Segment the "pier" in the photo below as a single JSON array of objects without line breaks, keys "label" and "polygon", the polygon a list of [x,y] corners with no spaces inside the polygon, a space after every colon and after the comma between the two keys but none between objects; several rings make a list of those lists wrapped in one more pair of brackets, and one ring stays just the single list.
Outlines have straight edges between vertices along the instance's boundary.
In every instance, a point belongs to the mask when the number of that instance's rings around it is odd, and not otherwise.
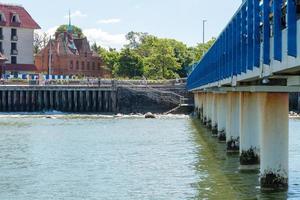
[{"label": "pier", "polygon": [[195,95],[195,112],[207,128],[212,130],[212,135],[217,137],[222,142],[226,141],[227,153],[240,153],[240,170],[247,170],[260,169],[260,183],[262,189],[288,189],[289,165],[288,167],[289,131],[288,127],[289,93],[295,93],[300,91],[300,42],[298,35],[300,30],[299,19],[299,3],[292,0],[282,1],[273,1],[271,5],[269,1],[246,0],[241,6],[210,49],[195,67],[188,79],[188,89]]},{"label": "pier", "polygon": [[0,86],[0,112],[36,112],[52,110],[60,111],[65,112],[96,112],[107,113],[116,112],[117,106],[116,89],[110,88],[85,87],[71,86],[4,86]]}]

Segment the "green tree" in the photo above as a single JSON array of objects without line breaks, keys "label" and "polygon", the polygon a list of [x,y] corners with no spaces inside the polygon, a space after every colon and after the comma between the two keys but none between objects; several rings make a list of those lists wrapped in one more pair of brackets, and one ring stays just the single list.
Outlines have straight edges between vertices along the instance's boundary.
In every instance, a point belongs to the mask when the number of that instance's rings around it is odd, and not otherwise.
[{"label": "green tree", "polygon": [[112,49],[106,50],[106,49],[99,46],[97,47],[98,51],[99,56],[100,55],[104,62],[108,69],[109,68],[111,70],[113,77],[116,77],[117,75],[117,73],[119,62],[120,53],[114,49]]},{"label": "green tree", "polygon": [[139,77],[143,76],[144,72],[143,60],[142,59],[135,51],[128,49],[130,48],[125,48],[124,50],[123,48],[120,54],[118,66],[116,73],[118,76],[123,77],[130,78]]},{"label": "green tree", "polygon": [[179,63],[178,63],[173,50],[171,46],[168,44],[167,39],[160,39],[155,42],[152,53],[149,57],[145,59],[145,68],[146,76],[150,78],[159,79],[169,79],[178,77],[178,75],[175,71],[179,69],[180,67]]},{"label": "green tree", "polygon": [[[77,27],[78,26],[71,25],[73,30],[73,33],[79,37],[82,38],[84,37],[84,35],[81,28]],[[56,30],[56,33],[62,33],[67,31],[69,26],[70,25],[65,25],[67,24],[59,26]]]},{"label": "green tree", "polygon": [[125,36],[127,40],[130,43],[124,46],[126,47],[124,48],[137,49],[143,40],[148,34],[149,33],[137,32],[132,31],[130,32]]}]

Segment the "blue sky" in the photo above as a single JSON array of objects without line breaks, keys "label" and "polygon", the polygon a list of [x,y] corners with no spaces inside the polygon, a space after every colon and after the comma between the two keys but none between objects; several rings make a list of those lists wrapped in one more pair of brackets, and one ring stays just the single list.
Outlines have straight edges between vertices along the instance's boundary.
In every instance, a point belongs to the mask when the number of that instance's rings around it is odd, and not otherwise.
[{"label": "blue sky", "polygon": [[202,19],[207,19],[206,32],[206,40],[212,37],[217,37],[239,6],[243,0],[142,0],[2,0],[2,2],[8,3],[21,4],[29,11],[32,16],[40,25],[45,32],[52,32],[59,25],[68,22],[67,15],[70,8],[72,15],[72,22],[83,29],[90,42],[96,42],[105,47],[109,47],[119,48],[126,42],[124,36],[129,31],[147,32],[160,37],[173,38],[181,41],[191,46],[193,46],[202,41]]}]

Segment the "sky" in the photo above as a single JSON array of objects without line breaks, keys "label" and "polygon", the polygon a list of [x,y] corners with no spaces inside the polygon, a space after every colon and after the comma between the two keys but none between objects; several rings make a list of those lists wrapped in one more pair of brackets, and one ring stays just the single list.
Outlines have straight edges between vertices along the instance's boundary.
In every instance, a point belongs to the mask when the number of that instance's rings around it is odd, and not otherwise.
[{"label": "sky", "polygon": [[53,33],[59,25],[68,23],[68,14],[71,10],[72,24],[80,27],[91,43],[96,43],[106,48],[110,47],[119,49],[126,43],[125,34],[131,31],[144,32],[164,38],[172,38],[183,42],[190,46],[194,46],[202,42],[203,29],[202,26],[202,20],[207,20],[205,28],[205,37],[206,41],[213,37],[217,37],[229,21],[243,0],[141,0],[0,0],[4,3],[18,4],[23,5],[26,9],[42,28],[42,32]]}]

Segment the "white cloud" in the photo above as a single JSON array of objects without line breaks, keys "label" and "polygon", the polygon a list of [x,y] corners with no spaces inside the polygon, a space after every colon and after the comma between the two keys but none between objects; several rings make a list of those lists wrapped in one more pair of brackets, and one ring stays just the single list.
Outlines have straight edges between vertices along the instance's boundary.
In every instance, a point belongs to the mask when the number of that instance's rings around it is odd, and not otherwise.
[{"label": "white cloud", "polygon": [[91,29],[87,29],[83,30],[84,35],[85,35],[91,43],[95,42],[99,45],[106,48],[111,47],[120,49],[118,48],[120,48],[125,44],[127,43],[126,39],[125,34],[112,34],[104,31],[100,29],[93,28]]},{"label": "white cloud", "polygon": [[97,23],[102,24],[113,24],[121,22],[121,19],[117,18],[113,18],[109,19],[105,19],[99,20],[98,21]]},{"label": "white cloud", "polygon": [[[101,29],[93,28],[89,28],[91,29],[83,29],[83,32],[84,34],[91,43],[93,43],[95,42],[103,47],[108,48],[110,47],[120,49],[125,44],[127,44],[127,40],[126,39],[125,34],[112,34]],[[47,33],[47,35],[52,35],[50,36],[54,37],[56,29],[59,27],[57,26],[44,30],[36,30],[36,33],[40,34]]]},{"label": "white cloud", "polygon": [[[83,13],[79,10],[76,11],[72,13],[71,13],[70,17],[73,18],[82,18],[87,17],[87,15]],[[68,19],[69,17],[69,15],[66,15],[65,18]]]},{"label": "white cloud", "polygon": [[38,29],[40,30],[35,30],[35,34],[36,33],[40,35],[44,34],[45,32],[48,36],[52,36],[53,37],[54,36],[56,31],[59,26],[55,26],[55,27],[50,28],[46,30],[44,30]]}]

